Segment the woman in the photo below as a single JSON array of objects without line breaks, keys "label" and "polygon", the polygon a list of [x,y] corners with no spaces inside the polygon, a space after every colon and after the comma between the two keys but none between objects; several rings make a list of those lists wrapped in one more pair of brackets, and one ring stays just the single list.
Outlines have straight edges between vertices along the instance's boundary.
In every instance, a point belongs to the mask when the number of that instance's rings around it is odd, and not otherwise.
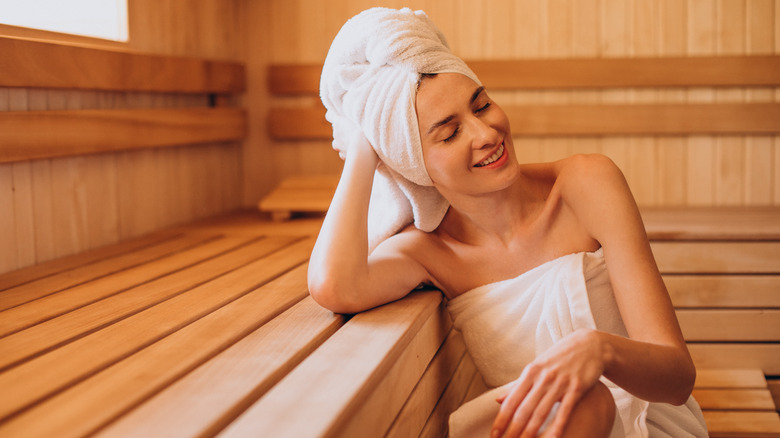
[{"label": "woman", "polygon": [[[322,73],[321,94],[334,128],[334,145],[346,160],[342,176],[311,257],[309,272],[310,293],[320,304],[338,313],[356,313],[403,297],[421,284],[436,287],[447,297],[454,320],[487,383],[499,387],[462,408],[451,418],[450,435],[536,436],[632,436],[706,436],[700,411],[690,396],[696,372],[656,265],[635,202],[619,169],[603,155],[580,155],[552,163],[519,165],[507,117],[465,65],[446,50],[446,42],[424,14],[373,8],[351,19],[335,39]],[[398,223],[378,233],[370,227],[378,215],[376,185],[381,174],[386,185],[405,195],[411,205],[407,225],[397,231]],[[445,203],[429,202],[438,195]]]}]

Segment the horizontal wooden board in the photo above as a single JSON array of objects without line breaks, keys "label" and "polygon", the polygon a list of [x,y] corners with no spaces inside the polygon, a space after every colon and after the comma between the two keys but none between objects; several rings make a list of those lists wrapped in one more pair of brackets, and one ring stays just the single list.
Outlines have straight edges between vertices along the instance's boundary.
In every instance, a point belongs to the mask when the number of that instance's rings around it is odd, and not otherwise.
[{"label": "horizontal wooden board", "polygon": [[649,238],[655,240],[780,240],[780,207],[733,207],[729,206],[707,207],[686,206],[686,207],[667,206],[663,207],[642,207],[641,212]]},{"label": "horizontal wooden board", "polygon": [[105,152],[134,149],[236,141],[243,139],[247,130],[246,112],[237,108],[180,108],[174,109],[91,110],[0,112],[0,162],[8,162]]},{"label": "horizontal wooden board", "polygon": [[[487,87],[499,89],[551,89],[703,86],[768,86],[780,84],[780,56],[737,56],[733,57],[708,57],[612,58],[532,59],[498,60],[466,60],[467,63]],[[271,91],[276,94],[318,94],[322,64],[270,65],[269,78]]]},{"label": "horizontal wooden board", "polygon": [[[780,104],[768,103],[722,103],[714,104],[595,105],[558,105],[506,106],[502,107],[509,118],[513,135],[523,137],[611,136],[716,135],[763,135],[780,133]],[[277,107],[269,114],[269,133],[275,140],[328,140],[332,138],[332,127],[325,117],[325,108],[297,108]]]},{"label": "horizontal wooden board", "polygon": [[770,309],[747,309],[715,310],[683,309],[676,312],[686,341],[705,341],[710,342],[715,341],[732,342],[736,341],[751,342],[780,342],[780,310]]},{"label": "horizontal wooden board", "polygon": [[651,246],[659,268],[663,274],[682,274],[693,273],[716,274],[773,274],[780,273],[780,242],[691,242],[653,241]]},{"label": "horizontal wooden board", "polygon": [[55,88],[103,90],[143,91],[174,93],[238,93],[245,90],[245,68],[241,63],[201,59],[144,54],[127,51],[90,48],[62,44],[5,37],[0,37],[0,87]]},{"label": "horizontal wooden board", "polygon": [[707,424],[709,433],[711,438],[767,438],[780,436],[780,418],[777,412],[756,411],[704,411],[704,418]]},{"label": "horizontal wooden board", "polygon": [[697,369],[695,388],[726,388],[761,389],[767,387],[767,381],[762,371],[758,369],[719,369],[706,368],[702,369]]},{"label": "horizontal wooden board", "polygon": [[675,308],[780,308],[780,275],[737,275],[712,274],[708,275],[664,275],[663,279],[674,304]]},{"label": "horizontal wooden board", "polygon": [[737,368],[752,368],[759,369],[766,375],[780,375],[780,343],[703,343],[696,342],[687,344],[697,369],[724,368],[732,369]]},{"label": "horizontal wooden board", "polygon": [[768,389],[695,389],[692,394],[698,402],[701,408],[705,410],[758,410],[775,411],[775,406],[771,395]]}]

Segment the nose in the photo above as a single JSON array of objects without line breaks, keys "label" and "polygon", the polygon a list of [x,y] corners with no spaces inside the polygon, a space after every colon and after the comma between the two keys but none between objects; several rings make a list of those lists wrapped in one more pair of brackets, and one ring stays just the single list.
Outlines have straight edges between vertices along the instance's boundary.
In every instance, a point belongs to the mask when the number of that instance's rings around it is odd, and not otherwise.
[{"label": "nose", "polygon": [[472,139],[472,148],[478,150],[491,148],[497,144],[500,140],[500,136],[498,130],[493,127],[487,120],[476,116],[472,117],[471,129],[473,134]]}]

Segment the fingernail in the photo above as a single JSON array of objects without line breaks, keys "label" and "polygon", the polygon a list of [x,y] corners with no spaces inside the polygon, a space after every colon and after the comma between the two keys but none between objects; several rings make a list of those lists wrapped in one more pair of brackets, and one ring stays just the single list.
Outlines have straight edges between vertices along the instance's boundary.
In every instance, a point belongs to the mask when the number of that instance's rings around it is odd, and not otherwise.
[{"label": "fingernail", "polygon": [[500,432],[499,430],[495,429],[494,428],[491,432],[491,438],[500,438],[501,433]]}]

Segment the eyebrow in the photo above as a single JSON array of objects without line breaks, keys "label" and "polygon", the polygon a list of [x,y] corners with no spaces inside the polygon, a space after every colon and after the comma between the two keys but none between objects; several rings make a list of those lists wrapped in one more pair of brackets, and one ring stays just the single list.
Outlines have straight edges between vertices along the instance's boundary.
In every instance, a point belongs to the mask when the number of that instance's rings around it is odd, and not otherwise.
[{"label": "eyebrow", "polygon": [[[434,130],[451,122],[455,117],[455,115],[450,115],[445,118],[431,125],[427,132],[427,135],[431,134]],[[474,92],[469,100],[469,104],[473,104],[479,96],[486,88],[483,86],[479,86]]]}]

